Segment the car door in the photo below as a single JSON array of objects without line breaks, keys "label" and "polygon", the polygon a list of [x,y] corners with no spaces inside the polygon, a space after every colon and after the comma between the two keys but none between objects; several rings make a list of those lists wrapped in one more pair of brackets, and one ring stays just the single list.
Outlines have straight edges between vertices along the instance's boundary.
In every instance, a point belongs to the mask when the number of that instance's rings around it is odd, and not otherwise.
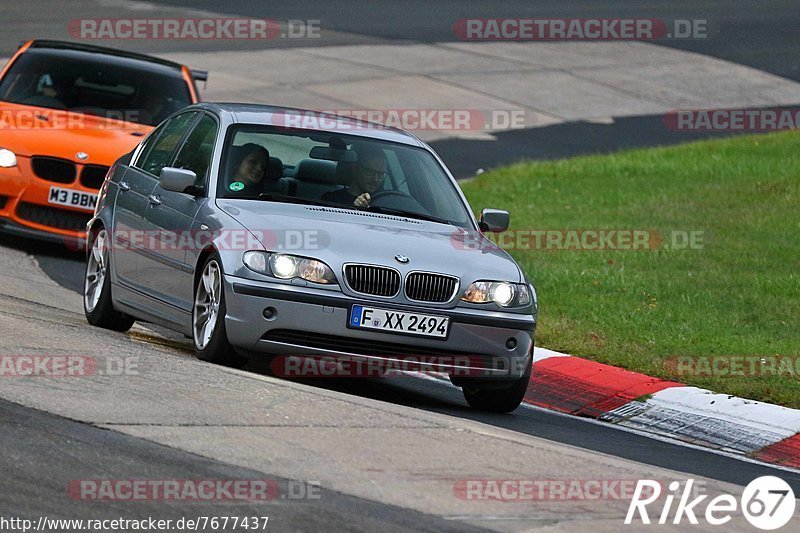
[{"label": "car door", "polygon": [[146,294],[150,294],[151,275],[146,275],[145,271],[152,262],[154,257],[159,257],[158,251],[157,234],[146,220],[146,212],[152,200],[154,191],[158,184],[158,175],[161,169],[172,161],[179,145],[198,115],[198,111],[191,111],[174,116],[160,127],[159,132],[151,144],[146,147],[124,175],[130,190],[124,193],[120,192],[120,196],[129,197],[130,208],[126,212],[118,214],[124,220],[126,232],[122,234],[130,238],[127,255],[136,263],[135,270],[127,265],[128,283]]},{"label": "car door", "polygon": [[147,203],[147,199],[157,183],[147,175],[137,171],[133,167],[140,167],[163,130],[163,126],[153,131],[134,152],[130,162],[118,184],[114,205],[114,213],[112,239],[114,253],[113,268],[118,282],[138,288],[139,249],[144,243],[139,239],[144,223],[144,214]]},{"label": "car door", "polygon": [[[165,190],[158,184],[153,192],[145,212],[145,222],[157,238],[158,258],[154,255],[144,259],[141,271],[153,296],[172,307],[185,311],[191,311],[193,290],[192,276],[194,269],[195,247],[192,231],[195,215],[206,199],[204,191],[200,196]],[[208,113],[200,113],[189,134],[184,137],[170,166],[191,170],[198,176],[194,188],[205,191],[218,125],[216,119]]]}]

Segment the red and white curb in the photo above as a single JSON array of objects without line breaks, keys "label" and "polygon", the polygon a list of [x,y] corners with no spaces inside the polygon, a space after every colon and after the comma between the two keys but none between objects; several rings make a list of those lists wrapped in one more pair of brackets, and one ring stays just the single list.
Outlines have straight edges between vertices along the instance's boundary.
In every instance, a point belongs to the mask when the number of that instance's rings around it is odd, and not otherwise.
[{"label": "red and white curb", "polygon": [[526,403],[568,414],[593,418],[621,426],[726,452],[738,454],[790,468],[800,468],[800,410],[730,396],[661,379],[545,349],[535,348],[532,378],[525,399]]}]

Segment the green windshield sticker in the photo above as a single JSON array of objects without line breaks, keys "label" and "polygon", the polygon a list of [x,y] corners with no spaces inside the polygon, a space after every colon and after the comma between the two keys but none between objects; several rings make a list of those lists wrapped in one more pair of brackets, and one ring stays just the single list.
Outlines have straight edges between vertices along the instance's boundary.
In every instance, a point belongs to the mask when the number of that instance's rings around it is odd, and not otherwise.
[{"label": "green windshield sticker", "polygon": [[232,191],[239,191],[243,190],[245,186],[243,182],[242,182],[237,181],[230,184],[229,189]]}]

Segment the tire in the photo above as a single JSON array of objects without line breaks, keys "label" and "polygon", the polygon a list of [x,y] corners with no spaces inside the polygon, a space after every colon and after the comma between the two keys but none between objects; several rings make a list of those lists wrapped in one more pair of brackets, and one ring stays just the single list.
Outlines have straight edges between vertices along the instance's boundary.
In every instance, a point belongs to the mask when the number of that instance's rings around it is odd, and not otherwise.
[{"label": "tire", "polygon": [[129,331],[135,321],[133,317],[114,309],[111,295],[110,272],[110,252],[108,242],[108,235],[104,227],[95,233],[90,234],[88,242],[90,251],[87,258],[83,299],[85,316],[90,325],[119,332]]},{"label": "tire", "polygon": [[194,290],[194,299],[192,311],[192,337],[197,358],[205,362],[238,368],[243,366],[247,363],[247,359],[237,354],[228,340],[225,324],[226,307],[223,283],[224,275],[218,254],[211,254],[204,263],[196,280]]},{"label": "tire", "polygon": [[518,408],[524,398],[530,381],[533,357],[531,355],[525,374],[512,382],[508,388],[498,388],[495,381],[493,386],[487,386],[481,387],[481,380],[476,380],[464,384],[462,388],[463,395],[471,408],[478,410],[499,413],[509,413]]}]

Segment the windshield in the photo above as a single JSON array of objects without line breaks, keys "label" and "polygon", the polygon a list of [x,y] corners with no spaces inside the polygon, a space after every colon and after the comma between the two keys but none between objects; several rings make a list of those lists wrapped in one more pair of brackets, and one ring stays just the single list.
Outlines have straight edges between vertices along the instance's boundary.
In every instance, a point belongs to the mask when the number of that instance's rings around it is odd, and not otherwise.
[{"label": "windshield", "polygon": [[361,209],[473,228],[467,207],[457,193],[455,186],[434,157],[422,148],[350,135],[311,131],[299,132],[265,126],[241,125],[232,127],[227,136],[218,183],[218,196],[224,198],[328,205],[351,209]]},{"label": "windshield", "polygon": [[154,126],[158,124],[173,113],[192,103],[186,82],[177,74],[171,76],[160,72],[158,68],[147,70],[100,61],[89,57],[78,57],[29,49],[15,61],[0,83],[0,100],[20,104],[82,113]]}]

